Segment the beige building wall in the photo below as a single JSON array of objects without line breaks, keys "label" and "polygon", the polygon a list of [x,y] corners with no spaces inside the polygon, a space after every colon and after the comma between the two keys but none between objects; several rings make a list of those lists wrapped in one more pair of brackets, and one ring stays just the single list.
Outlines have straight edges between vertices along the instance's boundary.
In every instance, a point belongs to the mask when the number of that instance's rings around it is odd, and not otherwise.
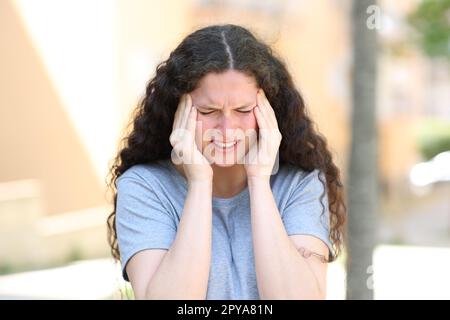
[{"label": "beige building wall", "polygon": [[51,214],[94,206],[103,202],[102,186],[96,178],[95,171],[84,146],[66,113],[59,95],[49,78],[47,71],[26,30],[12,1],[6,0],[0,2],[0,126],[0,146],[1,150],[0,165],[0,182],[24,179],[37,179],[42,186],[45,213]]},{"label": "beige building wall", "polygon": [[5,0],[0,2],[0,178],[0,255],[0,269],[8,267],[40,266],[63,262],[72,257],[85,258],[110,255],[106,240],[106,217],[110,210],[105,184],[108,163],[115,155],[119,138],[131,112],[155,69],[156,63],[165,58],[168,50],[186,33],[190,2],[134,0],[132,4],[124,0],[77,1],[68,3],[52,0],[35,1],[25,0]]},{"label": "beige building wall", "polygon": [[[120,130],[138,98],[145,90],[145,84],[152,74],[156,63],[166,55],[165,50],[176,42],[186,29],[188,2],[168,1],[163,2],[138,0],[133,1],[133,5],[123,0],[105,1],[105,15],[110,14],[112,21],[102,36],[114,39],[111,48],[118,52],[104,57],[113,60],[111,67],[113,78],[111,89],[104,98],[106,104],[113,100],[112,106],[91,106],[87,108],[77,97],[57,91],[65,91],[69,82],[54,83],[51,50],[44,47],[46,43],[32,38],[33,33],[43,38],[41,34],[25,29],[34,24],[26,23],[27,14],[20,13],[30,2],[5,0],[0,3],[0,101],[1,112],[0,123],[0,145],[3,155],[0,159],[0,181],[10,181],[20,179],[36,179],[42,183],[45,213],[51,214],[81,209],[104,204],[104,171],[98,171],[106,165],[96,163],[99,158],[91,155],[91,141],[104,132],[118,132],[113,136],[105,136],[100,143],[116,145]],[[100,74],[104,70],[96,69],[94,61],[86,67],[80,64],[76,67],[82,70],[86,82],[93,77],[105,82],[110,80]],[[80,86],[77,95],[98,99],[98,96]],[[115,149],[109,149],[101,158],[109,161],[115,154]],[[81,1],[76,9],[92,9],[88,1]],[[70,63],[82,63],[75,52]],[[94,57],[97,48],[81,48],[91,51]],[[82,123],[95,123],[94,127],[85,127]],[[53,5],[52,1],[45,1],[40,4]],[[80,15],[79,24],[86,23]],[[49,11],[49,15],[58,15]]]}]

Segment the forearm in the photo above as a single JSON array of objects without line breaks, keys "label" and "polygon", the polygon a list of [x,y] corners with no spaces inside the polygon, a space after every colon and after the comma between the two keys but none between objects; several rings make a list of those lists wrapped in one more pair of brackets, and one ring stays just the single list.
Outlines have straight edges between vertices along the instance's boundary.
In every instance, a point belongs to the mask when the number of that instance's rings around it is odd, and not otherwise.
[{"label": "forearm", "polygon": [[211,256],[212,192],[212,182],[200,182],[190,183],[184,206],[183,213],[179,223],[176,237],[172,245],[164,257],[147,288],[146,299],[206,299],[206,294],[209,275]]},{"label": "forearm", "polygon": [[250,195],[252,228],[256,274],[258,287],[261,299],[314,299],[322,297],[321,291],[317,281],[316,277],[305,258],[301,256],[287,234],[273,196],[268,179],[249,178],[248,182]]}]

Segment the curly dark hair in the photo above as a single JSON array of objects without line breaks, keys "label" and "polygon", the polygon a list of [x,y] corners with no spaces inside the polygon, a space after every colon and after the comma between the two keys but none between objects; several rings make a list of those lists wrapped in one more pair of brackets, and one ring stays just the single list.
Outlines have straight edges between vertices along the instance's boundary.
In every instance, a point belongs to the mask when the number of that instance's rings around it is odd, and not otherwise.
[{"label": "curly dark hair", "polygon": [[[107,219],[108,231],[108,240],[113,257],[119,261],[120,257],[115,223],[117,194],[116,181],[126,170],[135,165],[151,162],[162,159],[170,159],[172,147],[169,141],[175,112],[181,95],[193,91],[201,78],[211,72],[219,73],[233,69],[254,77],[257,83],[264,91],[275,112],[282,138],[279,150],[279,165],[290,164],[309,172],[318,169],[323,173],[326,181],[320,180],[327,192],[330,217],[330,238],[333,245],[334,256],[329,257],[331,262],[341,253],[343,244],[344,225],[346,218],[346,209],[339,168],[333,163],[332,154],[328,149],[326,139],[318,133],[307,113],[303,99],[294,84],[293,80],[281,58],[277,57],[269,46],[257,38],[246,28],[231,24],[207,26],[188,35],[170,55],[168,59],[157,66],[155,75],[147,84],[145,94],[134,111],[130,124],[131,130],[121,141],[122,145],[110,168],[108,186],[112,190],[114,201],[114,209]],[[321,201],[326,193],[321,195]]]}]

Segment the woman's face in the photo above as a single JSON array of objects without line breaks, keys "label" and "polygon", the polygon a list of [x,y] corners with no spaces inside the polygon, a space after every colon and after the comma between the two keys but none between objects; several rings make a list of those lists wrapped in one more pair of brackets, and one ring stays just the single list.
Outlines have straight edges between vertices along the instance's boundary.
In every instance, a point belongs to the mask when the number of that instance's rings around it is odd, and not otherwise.
[{"label": "woman's face", "polygon": [[254,78],[235,70],[229,70],[222,73],[209,73],[200,80],[197,88],[190,93],[193,105],[197,110],[196,144],[210,162],[223,167],[230,166],[237,163],[242,163],[244,155],[248,152],[250,144],[256,141],[258,126],[253,110],[257,103],[256,97],[258,88]]}]

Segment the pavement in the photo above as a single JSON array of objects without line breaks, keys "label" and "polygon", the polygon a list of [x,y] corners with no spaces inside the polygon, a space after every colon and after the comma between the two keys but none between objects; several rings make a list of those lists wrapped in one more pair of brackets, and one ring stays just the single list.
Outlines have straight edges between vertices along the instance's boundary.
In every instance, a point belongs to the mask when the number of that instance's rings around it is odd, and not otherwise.
[{"label": "pavement", "polygon": [[[450,299],[450,248],[435,247],[403,246],[380,245],[375,249],[374,258],[373,273],[368,273],[368,281],[373,283],[375,299]],[[86,299],[90,300],[101,299],[121,299],[129,297],[125,294],[126,288],[130,288],[121,277],[120,268],[112,259],[96,259],[76,262],[63,267],[0,276],[0,299]],[[345,273],[342,262],[339,260],[329,265],[328,278],[327,299],[345,299]]]}]

